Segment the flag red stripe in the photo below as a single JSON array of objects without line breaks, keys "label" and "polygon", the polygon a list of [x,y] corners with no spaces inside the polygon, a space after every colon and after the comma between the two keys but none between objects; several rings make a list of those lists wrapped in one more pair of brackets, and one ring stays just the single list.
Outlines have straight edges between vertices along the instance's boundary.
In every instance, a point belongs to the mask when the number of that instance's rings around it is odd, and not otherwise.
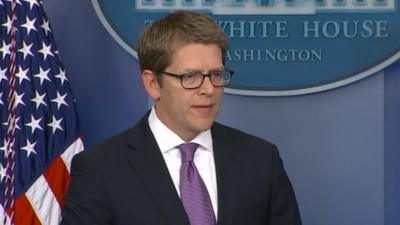
[{"label": "flag red stripe", "polygon": [[55,197],[59,203],[60,207],[62,208],[64,201],[65,194],[68,188],[70,181],[70,176],[62,158],[59,155],[47,169],[44,173],[43,175],[45,178],[47,182]]},{"label": "flag red stripe", "polygon": [[25,195],[21,195],[16,201],[14,205],[15,209],[14,210],[14,224],[17,225],[42,225],[38,218],[37,218],[36,214],[33,210],[28,200]]}]

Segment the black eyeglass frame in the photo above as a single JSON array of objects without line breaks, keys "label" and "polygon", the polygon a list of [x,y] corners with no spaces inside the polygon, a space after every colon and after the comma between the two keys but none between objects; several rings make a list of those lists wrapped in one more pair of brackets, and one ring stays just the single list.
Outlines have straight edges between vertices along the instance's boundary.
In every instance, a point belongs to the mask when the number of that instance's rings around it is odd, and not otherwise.
[{"label": "black eyeglass frame", "polygon": [[[210,77],[209,78],[214,87],[224,87],[230,84],[233,74],[234,76],[234,71],[227,68],[222,69],[224,70],[218,71],[212,71],[206,74],[204,74],[200,72],[192,72],[180,74],[177,74],[164,71],[160,72],[156,72],[159,74],[164,74],[166,75],[175,77],[180,79],[182,88],[187,89],[196,89],[202,86],[206,77]],[[198,86],[189,88],[184,86],[183,83],[183,78],[186,76],[193,75],[195,74],[201,74],[203,79],[202,80],[199,84]],[[216,85],[213,83],[213,79],[211,78],[213,74],[217,73],[218,72],[228,72],[229,76],[229,79],[226,81],[224,78],[224,83],[221,85]]]}]

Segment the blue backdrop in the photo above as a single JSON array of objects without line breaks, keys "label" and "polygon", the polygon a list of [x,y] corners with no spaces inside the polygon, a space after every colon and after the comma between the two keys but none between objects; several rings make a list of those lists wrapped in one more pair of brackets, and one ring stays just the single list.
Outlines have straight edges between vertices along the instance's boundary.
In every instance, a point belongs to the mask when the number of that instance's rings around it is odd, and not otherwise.
[{"label": "blue backdrop", "polygon": [[[397,212],[400,207],[400,173],[400,155],[399,151],[400,119],[400,62],[396,63],[368,78],[353,84],[326,92],[308,95],[289,97],[247,97],[226,94],[221,112],[218,120],[231,126],[239,128],[267,139],[278,145],[288,173],[292,181],[299,203],[304,225],[400,225],[400,217]],[[86,146],[90,148],[94,144],[133,125],[147,110],[150,103],[142,87],[137,61],[117,44],[107,32],[98,19],[89,0],[54,0],[45,2],[45,7],[52,23],[59,49],[76,97],[80,122],[85,138]]]}]

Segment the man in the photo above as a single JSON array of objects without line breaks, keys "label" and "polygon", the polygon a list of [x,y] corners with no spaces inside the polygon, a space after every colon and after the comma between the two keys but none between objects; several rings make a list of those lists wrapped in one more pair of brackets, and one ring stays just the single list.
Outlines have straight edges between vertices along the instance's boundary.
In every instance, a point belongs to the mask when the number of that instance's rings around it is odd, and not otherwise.
[{"label": "man", "polygon": [[79,155],[74,158],[71,171],[72,179],[66,199],[63,215],[62,225],[227,225],[297,225],[301,224],[297,205],[293,191],[275,146],[261,139],[214,122],[222,101],[223,87],[229,84],[233,72],[225,67],[224,58],[228,44],[227,37],[216,23],[207,16],[197,13],[179,11],[171,14],[155,22],[146,29],[140,37],[138,53],[144,87],[155,104],[151,111],[132,128]]}]

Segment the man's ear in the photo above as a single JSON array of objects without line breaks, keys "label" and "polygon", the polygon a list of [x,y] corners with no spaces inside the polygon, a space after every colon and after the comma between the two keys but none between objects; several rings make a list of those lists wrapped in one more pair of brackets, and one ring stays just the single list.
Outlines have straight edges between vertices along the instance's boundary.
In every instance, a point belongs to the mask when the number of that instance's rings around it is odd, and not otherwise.
[{"label": "man's ear", "polygon": [[142,79],[144,86],[145,89],[149,96],[154,100],[159,100],[160,96],[160,86],[159,84],[156,76],[157,76],[153,71],[145,69],[142,73]]}]

